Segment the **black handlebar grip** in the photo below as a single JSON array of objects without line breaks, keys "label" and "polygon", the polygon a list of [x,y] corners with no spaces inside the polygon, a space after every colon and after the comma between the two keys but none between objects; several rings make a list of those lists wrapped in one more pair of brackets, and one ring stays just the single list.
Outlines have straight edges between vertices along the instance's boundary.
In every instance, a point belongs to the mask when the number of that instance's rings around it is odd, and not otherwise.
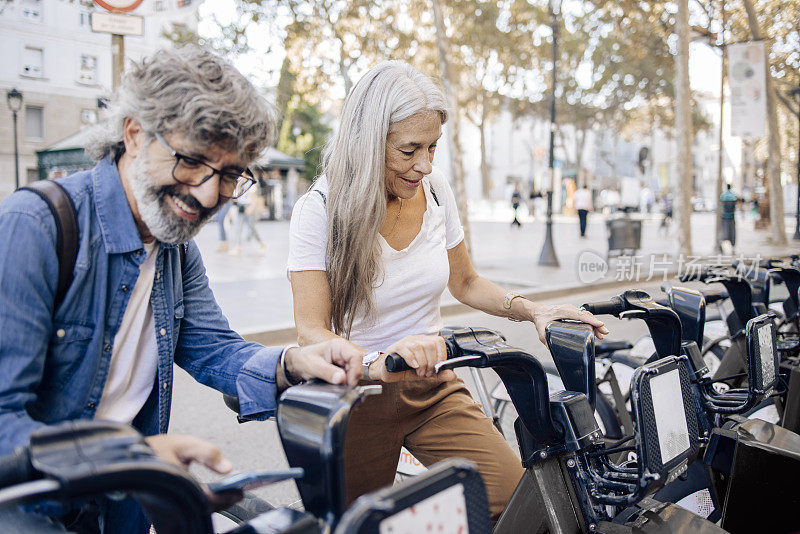
[{"label": "black handlebar grip", "polygon": [[607,301],[599,301],[583,304],[582,308],[594,315],[610,315],[617,316],[625,310],[624,305],[620,300],[615,298]]},{"label": "black handlebar grip", "polygon": [[25,448],[20,447],[11,454],[0,456],[0,488],[31,481],[34,477],[35,471],[31,465],[29,451]]},{"label": "black handlebar grip", "polygon": [[385,362],[386,369],[390,372],[397,373],[413,369],[406,362],[399,354],[395,353],[391,353],[387,355]]},{"label": "black handlebar grip", "polygon": [[[407,364],[403,358],[398,353],[391,353],[387,355],[385,362],[386,369],[390,372],[395,373],[411,370],[413,370],[413,368]],[[445,338],[445,344],[447,359],[450,359],[458,356],[458,350],[455,345],[455,343]]]}]

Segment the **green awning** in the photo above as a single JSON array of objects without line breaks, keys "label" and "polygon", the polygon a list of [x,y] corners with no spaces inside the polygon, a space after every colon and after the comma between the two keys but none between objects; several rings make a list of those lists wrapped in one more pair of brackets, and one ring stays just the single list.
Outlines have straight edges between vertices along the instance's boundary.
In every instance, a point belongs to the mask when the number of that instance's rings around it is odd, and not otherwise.
[{"label": "green awning", "polygon": [[84,147],[89,137],[91,128],[86,128],[66,138],[43,150],[36,152],[40,179],[52,178],[55,174],[68,175],[81,170],[92,168],[96,163],[85,154]]}]

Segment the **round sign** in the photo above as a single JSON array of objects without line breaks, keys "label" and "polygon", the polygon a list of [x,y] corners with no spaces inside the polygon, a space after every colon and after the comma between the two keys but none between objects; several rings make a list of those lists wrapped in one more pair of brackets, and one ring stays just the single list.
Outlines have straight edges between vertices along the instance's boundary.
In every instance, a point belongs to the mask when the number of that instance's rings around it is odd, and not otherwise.
[{"label": "round sign", "polygon": [[108,11],[116,13],[121,13],[130,12],[136,9],[141,4],[143,0],[94,0],[94,2]]}]

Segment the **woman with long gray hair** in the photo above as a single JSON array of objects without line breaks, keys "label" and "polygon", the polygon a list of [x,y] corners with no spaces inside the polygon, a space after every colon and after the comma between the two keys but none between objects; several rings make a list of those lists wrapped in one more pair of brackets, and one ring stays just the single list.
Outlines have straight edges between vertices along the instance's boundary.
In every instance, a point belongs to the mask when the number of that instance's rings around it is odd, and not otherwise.
[{"label": "woman with long gray hair", "polygon": [[[492,517],[498,518],[523,472],[519,459],[451,370],[436,374],[434,364],[447,358],[443,339],[436,334],[443,327],[439,303],[445,287],[462,303],[494,315],[534,322],[542,340],[546,324],[558,318],[580,319],[594,326],[598,336],[607,333],[601,321],[572,306],[545,307],[502,289],[475,273],[466,249],[454,196],[445,175],[431,164],[448,113],[444,96],[430,79],[402,61],[387,61],[374,67],[353,87],[344,104],[340,126],[324,152],[324,173],[296,204],[291,219],[289,265],[299,343],[303,345],[341,336],[364,350],[363,379],[387,382],[381,396],[368,398],[350,417],[346,439],[345,468],[347,501],[392,482],[402,445],[427,466],[454,455],[475,461],[487,487]],[[414,369],[394,377],[385,371],[384,353],[396,352]]]}]

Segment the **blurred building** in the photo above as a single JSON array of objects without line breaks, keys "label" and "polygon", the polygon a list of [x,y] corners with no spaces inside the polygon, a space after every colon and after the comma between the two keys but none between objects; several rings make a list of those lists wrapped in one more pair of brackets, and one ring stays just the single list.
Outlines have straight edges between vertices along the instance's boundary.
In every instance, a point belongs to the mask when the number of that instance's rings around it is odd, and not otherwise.
[{"label": "blurred building", "polygon": [[[677,143],[673,132],[656,127],[647,132],[626,137],[609,128],[598,128],[585,132],[578,131],[570,124],[559,121],[555,147],[556,187],[554,194],[554,208],[557,212],[570,205],[570,192],[584,183],[597,195],[602,191],[613,189],[634,199],[645,187],[654,197],[669,191],[674,192],[677,182]],[[516,118],[507,110],[496,115],[485,127],[484,143],[489,171],[488,197],[484,199],[481,169],[481,131],[469,121],[462,121],[461,142],[467,197],[472,202],[507,203],[514,183],[520,183],[524,192],[544,192],[550,187],[549,154],[549,121],[530,117]],[[696,210],[712,210],[716,204],[716,184],[720,151],[719,134],[719,93],[694,91],[698,110],[708,121],[709,129],[696,132],[692,142],[693,162],[692,176],[694,205]],[[725,98],[722,156],[722,177],[738,191],[753,183],[753,165],[748,163],[741,139],[730,136],[729,119],[731,106]],[[448,142],[440,142],[434,162],[449,173]]]},{"label": "blurred building", "polygon": [[263,217],[272,220],[288,219],[291,215],[291,211],[297,198],[305,192],[301,179],[301,174],[305,168],[305,160],[298,158],[292,157],[272,147],[267,147],[260,156],[251,166],[259,182],[261,193],[265,200],[265,212]]},{"label": "blurred building", "polygon": [[[3,53],[0,62],[0,183],[0,200],[15,188],[12,115],[6,101],[6,93],[14,87],[23,93],[23,105],[18,114],[20,185],[39,178],[36,152],[53,146],[99,120],[102,114],[98,99],[110,97],[112,92],[112,59],[110,34],[92,32],[90,23],[91,11],[103,9],[87,0],[10,0],[0,2],[0,49]],[[197,25],[197,9],[202,0],[146,0],[132,13],[144,17],[144,36],[125,36],[126,59],[137,59],[169,44],[162,34],[176,23],[194,31]]]}]

